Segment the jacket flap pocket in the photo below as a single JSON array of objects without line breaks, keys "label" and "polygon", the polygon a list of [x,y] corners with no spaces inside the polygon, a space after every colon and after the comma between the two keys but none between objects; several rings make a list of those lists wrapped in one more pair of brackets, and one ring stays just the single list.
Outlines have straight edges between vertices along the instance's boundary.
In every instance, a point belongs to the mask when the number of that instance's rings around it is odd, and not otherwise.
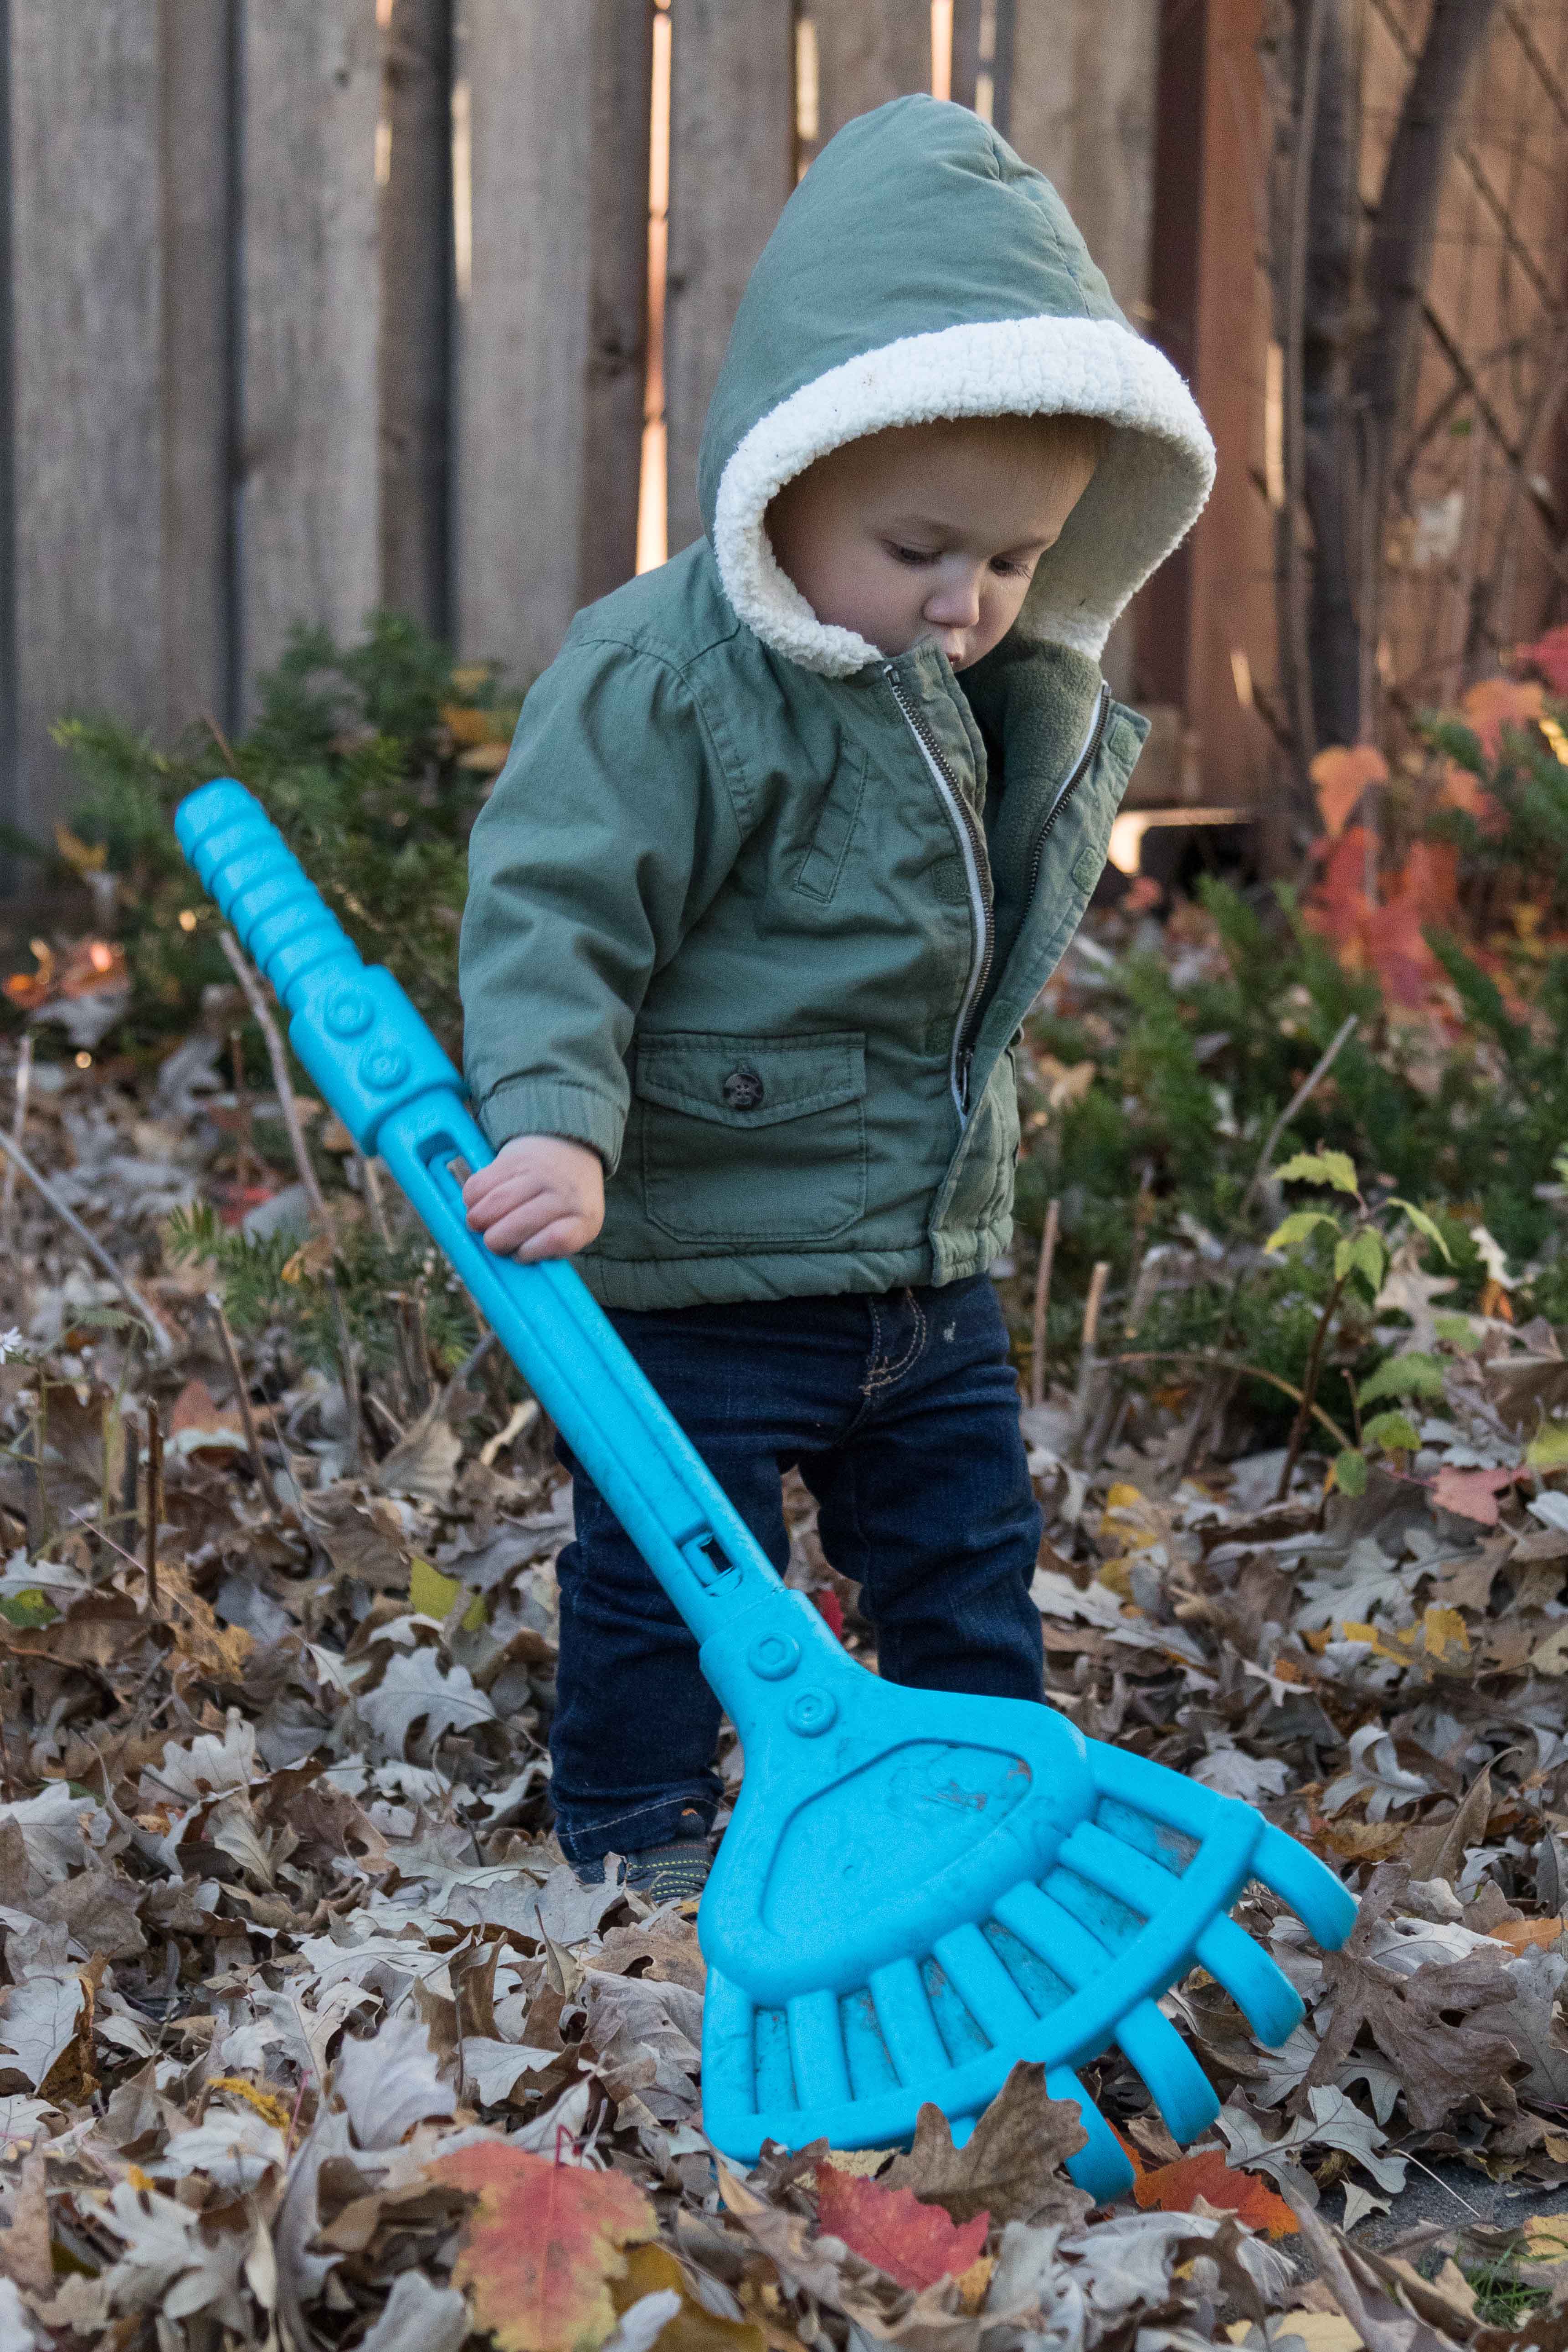
[{"label": "jacket flap pocket", "polygon": [[688,1032],[642,1035],[637,1045],[636,1092],[640,1097],[721,1126],[740,1129],[769,1126],[858,1101],[866,1092],[863,1033],[822,1033],[786,1038]]}]

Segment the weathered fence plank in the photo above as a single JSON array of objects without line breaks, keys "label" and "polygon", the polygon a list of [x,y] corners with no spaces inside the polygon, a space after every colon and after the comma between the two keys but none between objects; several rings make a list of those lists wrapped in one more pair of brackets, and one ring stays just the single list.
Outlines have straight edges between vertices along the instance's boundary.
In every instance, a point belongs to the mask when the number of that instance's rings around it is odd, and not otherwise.
[{"label": "weathered fence plank", "polygon": [[471,0],[460,62],[471,123],[472,277],[460,316],[459,641],[468,656],[498,658],[524,681],[552,658],[577,606],[630,574],[634,565],[645,340],[649,13],[642,0],[600,0],[564,11],[546,0]]},{"label": "weathered fence plank", "polygon": [[384,603],[442,635],[449,628],[449,481],[452,273],[450,79],[452,63],[452,0],[393,0],[384,51],[384,110],[381,173],[380,449],[380,596]]},{"label": "weathered fence plank", "polygon": [[628,578],[635,569],[647,345],[648,166],[653,0],[595,0],[591,103],[595,168],[590,174],[590,274],[584,407],[584,480],[590,491],[579,503],[578,603],[591,602]]},{"label": "weathered fence plank", "polygon": [[247,683],[277,661],[297,618],[352,638],[379,597],[378,236],[374,166],[381,64],[374,0],[270,0],[245,11],[243,646]]},{"label": "weathered fence plank", "polygon": [[160,0],[163,267],[163,722],[172,734],[203,713],[228,730],[237,719],[232,537],[233,393],[235,219],[230,187],[238,0]]},{"label": "weathered fence plank", "polygon": [[816,28],[818,71],[817,140],[823,143],[851,118],[901,95],[931,89],[931,35],[930,0],[814,0],[809,13]]},{"label": "weathered fence plank", "polygon": [[695,469],[702,424],[741,292],[794,182],[793,19],[790,0],[672,0],[671,187],[665,360],[668,461],[668,546],[673,553],[701,533]]},{"label": "weathered fence plank", "polygon": [[105,709],[141,724],[162,718],[159,125],[157,0],[98,0],[93,7],[60,6],[58,0],[11,0],[17,736],[15,821],[47,840],[64,790],[64,763],[47,739],[51,722],[65,712]]},{"label": "weathered fence plank", "polygon": [[1097,0],[1016,0],[1005,133],[1018,152],[1051,178],[1065,198],[1118,300],[1136,322],[1146,319],[1159,20],[1159,0],[1119,0],[1112,8]]}]

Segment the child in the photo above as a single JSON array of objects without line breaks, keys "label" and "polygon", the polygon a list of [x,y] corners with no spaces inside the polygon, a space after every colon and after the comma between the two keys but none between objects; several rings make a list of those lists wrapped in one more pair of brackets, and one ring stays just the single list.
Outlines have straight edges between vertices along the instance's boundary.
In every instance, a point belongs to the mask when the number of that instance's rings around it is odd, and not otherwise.
[{"label": "child", "polygon": [[[1008,1241],[1017,1127],[1012,1040],[1084,913],[1147,722],[1110,699],[1097,659],[1117,613],[1194,521],[1212,480],[1212,444],[1181,378],[1124,320],[1055,191],[972,112],[910,97],[849,123],[820,154],[790,200],[747,286],[704,431],[699,481],[709,536],[583,613],[525,703],[508,763],[474,832],[461,959],[469,1087],[498,1159],[466,1186],[470,1226],[524,1260],[567,1254],[775,1562],[787,1559],[780,1472],[795,1465],[817,1500],[826,1556],[862,1584],[885,1677],[917,1685],[1042,1699],[1041,1624],[1028,1594],[1039,1538],[1003,1321],[986,1270]],[[590,1879],[614,1852],[655,1900],[698,1892],[706,1875],[719,1713],[685,1628],[590,1482],[577,1475],[575,1541],[563,1552],[552,1789],[563,1852]]]}]

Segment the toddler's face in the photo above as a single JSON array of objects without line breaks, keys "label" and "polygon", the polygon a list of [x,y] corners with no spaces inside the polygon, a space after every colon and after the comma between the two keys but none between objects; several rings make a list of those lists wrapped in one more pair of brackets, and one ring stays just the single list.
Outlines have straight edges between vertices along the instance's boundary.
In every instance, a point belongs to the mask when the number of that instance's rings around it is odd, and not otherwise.
[{"label": "toddler's face", "polygon": [[1093,472],[1100,446],[1096,426],[1087,419],[1005,416],[895,428],[845,445],[785,485],[767,509],[766,530],[777,561],[822,622],[851,628],[889,656],[900,655],[925,638],[938,641],[956,671],[976,662],[999,643],[1018,617],[1038,560],[1056,541]]}]

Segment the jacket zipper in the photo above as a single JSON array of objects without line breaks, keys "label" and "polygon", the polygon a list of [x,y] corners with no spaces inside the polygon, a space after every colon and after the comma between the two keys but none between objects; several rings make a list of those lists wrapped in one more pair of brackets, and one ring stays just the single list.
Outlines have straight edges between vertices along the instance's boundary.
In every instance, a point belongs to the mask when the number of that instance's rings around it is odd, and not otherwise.
[{"label": "jacket zipper", "polygon": [[950,1087],[962,1123],[967,1121],[970,1055],[966,1042],[972,1013],[985,986],[993,958],[994,940],[993,911],[983,880],[980,827],[929,727],[889,663],[883,670],[900,711],[927,763],[958,837],[963,859],[973,930],[973,953],[967,982],[956,1019],[950,1052]]},{"label": "jacket zipper", "polygon": [[1110,687],[1101,681],[1091,723],[1077,759],[1047,816],[1036,844],[1025,902],[1026,912],[1032,904],[1042,865],[1046,845],[1056,825],[1089,768],[1099,750],[1107,725],[1110,701]]}]

